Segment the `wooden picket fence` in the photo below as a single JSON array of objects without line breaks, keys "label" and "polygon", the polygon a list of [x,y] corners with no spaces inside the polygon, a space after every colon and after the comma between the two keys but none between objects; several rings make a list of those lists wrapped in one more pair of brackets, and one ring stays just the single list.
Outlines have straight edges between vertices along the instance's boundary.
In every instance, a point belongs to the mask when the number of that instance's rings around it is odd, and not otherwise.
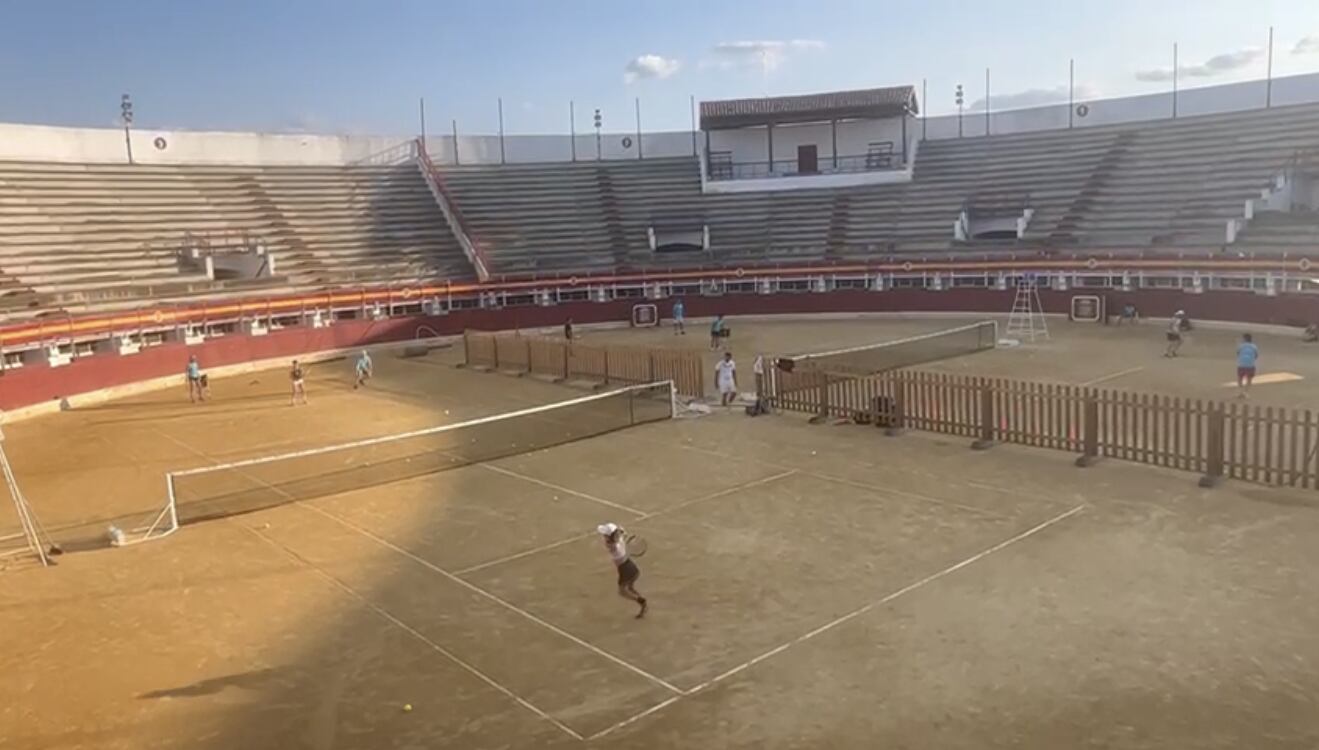
[{"label": "wooden picket fence", "polygon": [[631,384],[672,380],[679,395],[697,398],[704,396],[705,381],[701,354],[692,351],[589,345],[554,338],[474,331],[465,331],[464,336],[465,357],[468,365],[498,370],[541,375],[561,379],[591,380],[606,384]]},{"label": "wooden picket fence", "polygon": [[1316,462],[1316,445],[1319,440],[1319,412],[1109,390],[1067,385],[905,370],[891,371],[863,378],[844,378],[809,369],[788,372],[769,367],[761,396],[771,407],[898,429],[908,428],[972,438],[980,446],[1006,442],[1078,453],[1082,464],[1106,457],[1201,473],[1208,484],[1225,477],[1277,485],[1319,488],[1319,466]]}]

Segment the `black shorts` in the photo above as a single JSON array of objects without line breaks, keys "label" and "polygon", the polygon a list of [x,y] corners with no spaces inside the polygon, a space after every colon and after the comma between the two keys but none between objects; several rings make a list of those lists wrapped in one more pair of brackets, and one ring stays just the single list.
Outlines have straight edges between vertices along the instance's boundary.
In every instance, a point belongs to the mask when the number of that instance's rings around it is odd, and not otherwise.
[{"label": "black shorts", "polygon": [[1167,340],[1170,342],[1177,342],[1182,340],[1181,333],[1169,332],[1166,335]]},{"label": "black shorts", "polygon": [[632,584],[636,582],[640,575],[640,571],[637,565],[629,558],[617,566],[618,570],[618,585],[621,586]]}]

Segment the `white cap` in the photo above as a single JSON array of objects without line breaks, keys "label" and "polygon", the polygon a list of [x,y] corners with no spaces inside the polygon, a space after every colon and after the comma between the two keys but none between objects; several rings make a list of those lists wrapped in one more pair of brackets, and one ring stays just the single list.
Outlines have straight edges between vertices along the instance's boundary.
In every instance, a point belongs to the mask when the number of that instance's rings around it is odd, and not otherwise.
[{"label": "white cap", "polygon": [[1179,310],[1175,313],[1175,317],[1183,317],[1187,314],[1183,310]]},{"label": "white cap", "polygon": [[612,523],[605,523],[597,526],[597,532],[603,536],[609,536],[616,532],[619,528],[617,524],[610,522]]}]

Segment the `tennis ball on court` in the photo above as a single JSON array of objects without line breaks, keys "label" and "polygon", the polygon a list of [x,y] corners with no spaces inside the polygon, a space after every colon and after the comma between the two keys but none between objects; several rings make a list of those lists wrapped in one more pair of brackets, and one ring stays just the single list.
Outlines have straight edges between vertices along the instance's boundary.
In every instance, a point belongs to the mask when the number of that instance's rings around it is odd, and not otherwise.
[{"label": "tennis ball on court", "polygon": [[410,704],[404,704],[402,708],[403,712],[410,712],[413,710],[413,706]]},{"label": "tennis ball on court", "polygon": [[817,452],[815,451],[811,451],[811,456],[816,456],[817,454]]}]

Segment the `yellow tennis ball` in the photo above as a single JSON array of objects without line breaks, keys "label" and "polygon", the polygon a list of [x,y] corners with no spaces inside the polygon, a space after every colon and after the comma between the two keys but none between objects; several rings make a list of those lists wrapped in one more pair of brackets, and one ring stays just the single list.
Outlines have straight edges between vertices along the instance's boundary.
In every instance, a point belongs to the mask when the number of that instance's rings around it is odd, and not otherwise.
[{"label": "yellow tennis ball", "polygon": [[406,712],[410,712],[413,710],[413,706],[410,704],[404,704],[403,707],[403,711]]}]

